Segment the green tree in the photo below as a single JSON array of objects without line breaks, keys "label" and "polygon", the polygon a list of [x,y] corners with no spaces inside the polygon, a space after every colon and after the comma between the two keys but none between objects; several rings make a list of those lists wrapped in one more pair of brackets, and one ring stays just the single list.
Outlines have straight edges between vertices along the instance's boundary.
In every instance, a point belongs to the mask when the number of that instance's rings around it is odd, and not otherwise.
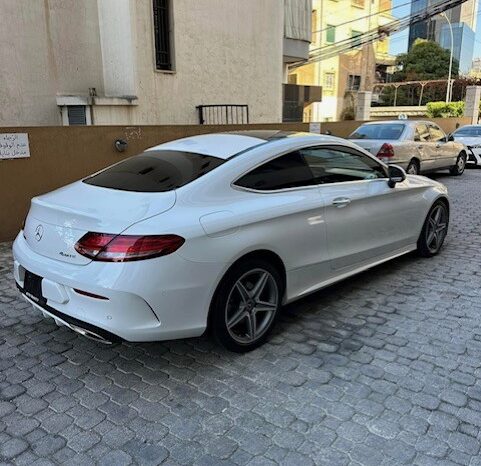
[{"label": "green tree", "polygon": [[[408,53],[397,55],[396,63],[399,69],[393,75],[392,82],[398,82],[428,80],[447,79],[449,72],[450,51],[443,48],[434,42],[421,39],[417,39]],[[396,105],[418,105],[420,94],[420,85],[410,85],[397,88]],[[446,83],[435,83],[425,87],[422,98],[422,104],[432,101],[440,101],[444,100],[446,92]],[[382,105],[394,105],[394,97],[395,91],[394,87],[385,87],[380,97]],[[452,77],[456,78],[458,74],[459,64],[457,60],[453,58],[452,69]]]},{"label": "green tree", "polygon": [[[443,48],[435,42],[425,40],[421,39],[417,39],[408,53],[398,55],[396,62],[400,69],[394,75],[394,81],[432,80],[437,79],[447,78],[449,71],[450,51]],[[453,58],[452,69],[452,78],[458,75],[459,64],[457,59]]]}]

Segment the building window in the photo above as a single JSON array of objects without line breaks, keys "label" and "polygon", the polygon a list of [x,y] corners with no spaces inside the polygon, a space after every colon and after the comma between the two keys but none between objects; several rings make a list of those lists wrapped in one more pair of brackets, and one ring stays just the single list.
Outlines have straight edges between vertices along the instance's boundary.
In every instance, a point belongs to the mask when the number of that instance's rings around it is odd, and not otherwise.
[{"label": "building window", "polygon": [[155,51],[156,69],[161,70],[172,70],[171,36],[170,27],[170,0],[153,0],[154,33],[155,43]]},{"label": "building window", "polygon": [[361,80],[361,76],[359,75],[348,75],[348,77],[347,90],[352,91],[358,91],[360,88]]},{"label": "building window", "polygon": [[352,47],[355,48],[359,48],[361,45],[361,37],[363,33],[359,31],[353,30],[351,32],[352,43]]},{"label": "building window", "polygon": [[336,27],[332,25],[326,25],[326,42],[329,43],[334,43],[335,41],[335,39]]},{"label": "building window", "polygon": [[62,125],[66,126],[81,125],[92,125],[91,116],[91,106],[87,105],[77,104],[65,104],[62,101],[59,105],[61,113]]},{"label": "building window", "polygon": [[86,106],[80,105],[74,105],[72,106],[68,106],[67,109],[68,121],[69,125],[87,125],[86,110]]},{"label": "building window", "polygon": [[325,72],[327,73],[324,73],[323,85],[325,89],[331,90],[334,89],[335,77],[335,73],[329,72]]}]

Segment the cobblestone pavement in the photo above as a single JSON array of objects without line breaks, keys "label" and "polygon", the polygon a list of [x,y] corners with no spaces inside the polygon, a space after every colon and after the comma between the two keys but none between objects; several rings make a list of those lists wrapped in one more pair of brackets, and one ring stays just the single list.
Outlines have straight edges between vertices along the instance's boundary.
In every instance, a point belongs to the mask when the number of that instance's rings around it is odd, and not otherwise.
[{"label": "cobblestone pavement", "polygon": [[0,244],[0,460],[20,465],[60,463],[79,464],[254,465],[382,465],[481,465],[481,305],[480,290],[481,240],[481,171],[470,170],[462,177],[437,176],[449,186],[452,199],[452,220],[448,241],[441,255],[430,260],[407,256],[377,268],[314,295],[287,308],[270,343],[247,355],[229,354],[204,338],[158,344],[125,344],[107,348],[79,336],[44,319],[19,297],[12,278],[10,244]]}]

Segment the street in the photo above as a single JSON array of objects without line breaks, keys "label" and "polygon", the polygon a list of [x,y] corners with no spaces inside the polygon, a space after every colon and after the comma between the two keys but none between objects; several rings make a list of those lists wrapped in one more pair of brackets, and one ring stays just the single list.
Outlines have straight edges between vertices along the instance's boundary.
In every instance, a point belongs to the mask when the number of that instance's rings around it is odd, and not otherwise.
[{"label": "street", "polygon": [[20,465],[61,463],[77,464],[254,465],[431,465],[481,465],[481,290],[481,170],[470,169],[460,178],[441,174],[434,177],[448,186],[451,199],[451,224],[443,252],[431,259],[422,259],[408,254],[286,307],[269,343],[246,355],[231,354],[215,345],[207,338],[160,343],[105,346],[85,339],[45,318],[22,299],[16,289],[12,273],[11,243],[0,243],[0,460]]}]

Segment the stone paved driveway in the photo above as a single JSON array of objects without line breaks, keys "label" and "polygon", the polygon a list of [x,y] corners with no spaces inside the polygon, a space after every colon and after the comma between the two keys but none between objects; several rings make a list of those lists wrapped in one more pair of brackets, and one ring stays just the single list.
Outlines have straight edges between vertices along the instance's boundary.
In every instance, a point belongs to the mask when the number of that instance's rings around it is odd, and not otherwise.
[{"label": "stone paved driveway", "polygon": [[399,464],[442,465],[446,464],[481,465],[481,298],[480,293],[481,239],[481,171],[468,171],[462,178],[437,177],[448,185],[452,198],[452,223],[446,247],[440,256],[427,260],[411,256],[398,259],[288,307],[271,342],[257,351],[242,356],[226,353],[203,338],[162,344],[124,344],[110,348],[96,344],[44,319],[20,298],[13,285],[10,244],[0,245],[0,460],[20,465],[59,463],[76,464],[98,464],[241,465],[395,465]]}]

